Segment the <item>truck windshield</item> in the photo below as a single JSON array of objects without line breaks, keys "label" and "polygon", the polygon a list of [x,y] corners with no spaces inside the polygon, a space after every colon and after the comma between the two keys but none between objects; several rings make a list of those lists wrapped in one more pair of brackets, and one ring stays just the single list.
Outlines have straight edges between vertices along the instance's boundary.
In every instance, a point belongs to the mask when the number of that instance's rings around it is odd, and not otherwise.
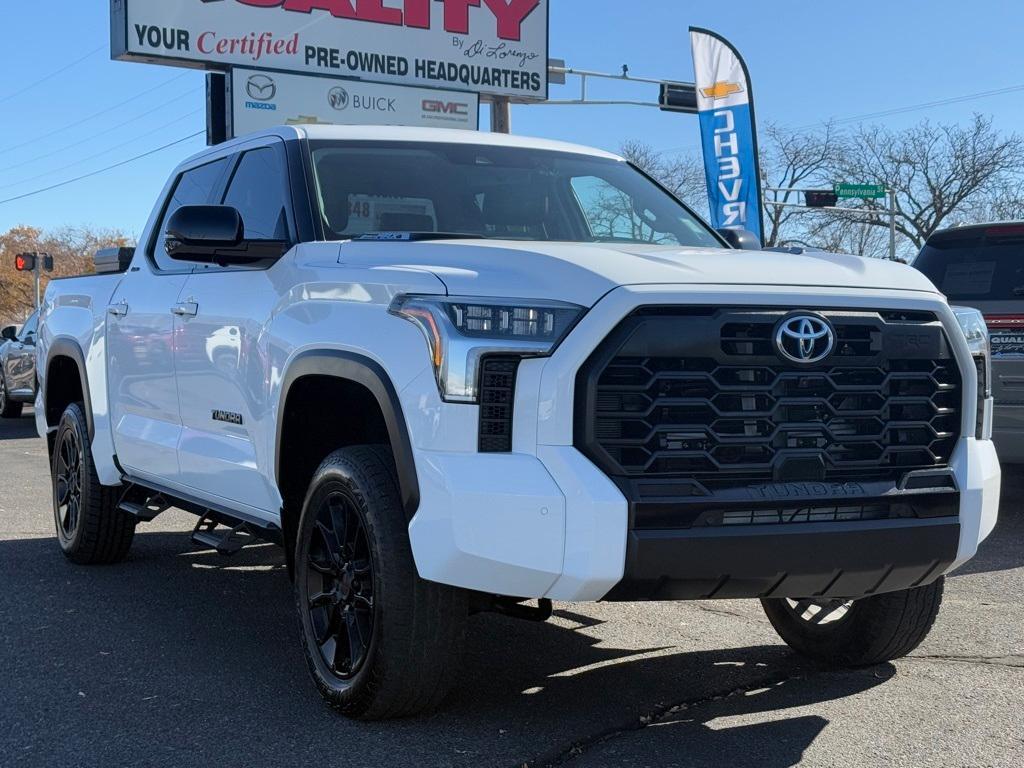
[{"label": "truck windshield", "polygon": [[600,242],[706,247],[723,247],[720,241],[692,212],[625,162],[599,157],[525,148],[440,143],[344,142],[311,142],[317,195],[327,235],[342,240],[373,232],[448,233],[488,238],[542,241]]}]

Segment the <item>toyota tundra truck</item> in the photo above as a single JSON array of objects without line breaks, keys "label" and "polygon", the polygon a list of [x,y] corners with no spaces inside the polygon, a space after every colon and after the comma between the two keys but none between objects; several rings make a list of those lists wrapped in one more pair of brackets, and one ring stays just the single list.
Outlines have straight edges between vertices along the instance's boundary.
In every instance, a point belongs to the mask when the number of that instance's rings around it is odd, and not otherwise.
[{"label": "toyota tundra truck", "polygon": [[799,653],[836,666],[870,665],[903,656],[924,640],[940,607],[944,575],[971,558],[996,523],[1001,473],[991,439],[990,342],[978,311],[954,308],[921,273],[904,265],[844,255],[739,250],[637,167],[610,153],[562,143],[472,132],[382,127],[303,126],[275,129],[210,148],[180,165],[165,186],[136,248],[103,253],[95,275],[52,282],[45,295],[38,341],[37,427],[49,445],[56,530],[60,548],[76,564],[114,563],[126,559],[136,527],[172,506],[196,514],[195,542],[226,555],[255,540],[283,545],[303,649],[314,683],[329,703],[349,717],[384,718],[423,712],[438,704],[456,675],[469,615],[484,611],[543,621],[557,602],[757,598],[782,639]]}]

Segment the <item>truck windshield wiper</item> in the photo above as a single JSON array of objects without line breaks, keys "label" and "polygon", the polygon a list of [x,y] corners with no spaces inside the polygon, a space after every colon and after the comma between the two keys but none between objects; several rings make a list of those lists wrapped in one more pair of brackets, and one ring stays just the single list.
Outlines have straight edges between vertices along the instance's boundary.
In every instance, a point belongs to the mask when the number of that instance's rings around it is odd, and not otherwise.
[{"label": "truck windshield wiper", "polygon": [[383,231],[381,232],[371,232],[356,236],[352,239],[356,241],[400,242],[425,241],[455,239],[487,239],[484,234],[462,233],[395,231]]}]

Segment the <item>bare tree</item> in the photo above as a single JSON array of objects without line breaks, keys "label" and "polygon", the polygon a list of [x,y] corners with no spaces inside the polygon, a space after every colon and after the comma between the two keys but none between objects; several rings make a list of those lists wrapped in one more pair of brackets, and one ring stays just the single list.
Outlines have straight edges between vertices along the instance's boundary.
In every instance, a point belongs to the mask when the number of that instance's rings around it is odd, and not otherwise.
[{"label": "bare tree", "polygon": [[967,211],[965,218],[969,221],[1017,221],[1024,220],[1024,178],[1011,178],[998,185]]},{"label": "bare tree", "polygon": [[843,161],[844,145],[842,137],[830,123],[817,132],[797,132],[788,130],[776,124],[768,124],[761,132],[761,164],[762,182],[766,190],[764,212],[765,222],[764,245],[775,246],[807,234],[807,211],[784,206],[800,203],[800,189],[818,187],[831,188],[833,169]]},{"label": "bare tree", "polygon": [[[918,250],[927,237],[942,226],[958,222],[958,216],[973,219],[969,213],[1015,180],[1015,175],[1024,164],[1024,140],[1016,134],[1003,135],[994,129],[991,119],[977,114],[967,125],[936,125],[927,121],[906,130],[895,132],[876,126],[862,127],[851,136],[842,163],[835,169],[843,177],[836,181],[880,183],[896,191],[897,230]],[[885,207],[885,201],[865,201],[863,206],[877,210]],[[873,219],[873,226],[886,228],[890,225],[883,217]]]},{"label": "bare tree", "polygon": [[18,226],[0,235],[0,320],[11,321],[22,319],[31,312],[34,302],[34,277],[29,273],[16,272],[14,263],[16,254],[27,252],[47,253],[54,258],[54,271],[52,275],[43,273],[43,288],[51,277],[57,277],[92,273],[94,252],[102,247],[127,245],[131,242],[128,236],[118,230],[101,230],[84,227],[65,227],[46,233],[35,227]]},{"label": "bare tree", "polygon": [[649,145],[640,141],[630,140],[623,143],[619,153],[625,158],[657,180],[678,198],[686,203],[703,216],[707,216],[707,191],[704,168],[701,160],[693,155],[674,155],[659,152]]}]

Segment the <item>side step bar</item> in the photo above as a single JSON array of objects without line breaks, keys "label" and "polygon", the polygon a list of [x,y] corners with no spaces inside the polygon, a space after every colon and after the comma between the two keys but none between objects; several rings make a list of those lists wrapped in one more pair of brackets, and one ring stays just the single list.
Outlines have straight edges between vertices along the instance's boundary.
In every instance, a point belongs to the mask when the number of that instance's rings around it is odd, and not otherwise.
[{"label": "side step bar", "polygon": [[172,506],[159,492],[155,494],[146,496],[142,501],[130,501],[125,498],[121,501],[118,508],[122,511],[126,512],[136,517],[143,522],[150,522],[163,512]]},{"label": "side step bar", "polygon": [[235,554],[247,545],[259,542],[261,538],[246,522],[230,521],[224,522],[224,516],[217,514],[208,513],[199,519],[191,536],[193,542],[216,550],[219,554],[229,556]]},{"label": "side step bar", "polygon": [[213,506],[208,502],[147,482],[142,482],[126,476],[123,480],[126,487],[119,505],[119,509],[136,517],[143,522],[149,522],[172,506],[196,515],[199,519],[192,533],[193,542],[211,548],[224,555],[234,555],[244,546],[262,541],[283,545],[283,535],[281,529],[275,524],[248,514],[222,506]]}]

